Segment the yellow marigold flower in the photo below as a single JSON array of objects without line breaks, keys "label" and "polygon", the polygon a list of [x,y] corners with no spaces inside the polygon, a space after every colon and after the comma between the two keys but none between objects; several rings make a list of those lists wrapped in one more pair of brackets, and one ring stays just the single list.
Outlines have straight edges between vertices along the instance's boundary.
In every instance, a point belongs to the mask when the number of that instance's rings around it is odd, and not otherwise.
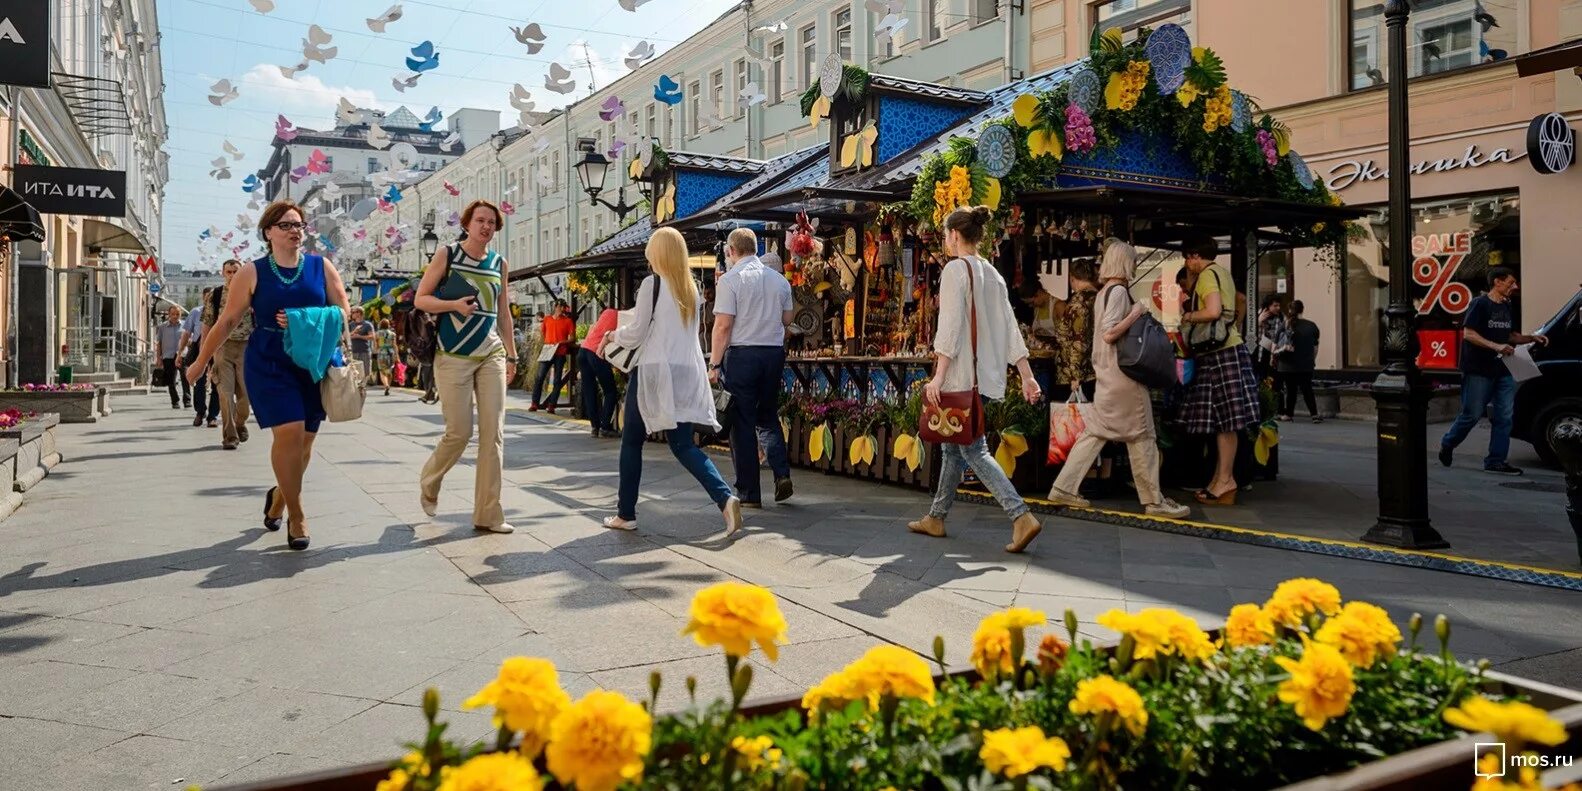
[{"label": "yellow marigold flower", "polygon": [[650,715],[639,705],[614,692],[594,690],[565,709],[554,721],[546,754],[548,769],[562,785],[575,784],[577,791],[611,791],[625,782],[638,780],[642,775],[645,755],[650,751],[652,722]]},{"label": "yellow marigold flower", "polygon": [[541,791],[542,781],[533,766],[529,758],[518,752],[482,753],[458,767],[445,767],[442,772],[438,791]]},{"label": "yellow marigold flower", "polygon": [[1132,687],[1106,674],[1079,682],[1075,695],[1068,708],[1073,714],[1098,716],[1113,715],[1135,736],[1140,737],[1146,729],[1148,714],[1141,697]]},{"label": "yellow marigold flower", "polygon": [[558,674],[553,664],[543,658],[513,657],[504,661],[496,678],[463,703],[464,710],[493,705],[495,709],[494,724],[496,728],[504,727],[523,734],[523,752],[535,757],[547,738],[554,719],[571,701],[558,683]]},{"label": "yellow marigold flower", "polygon": [[1230,612],[1223,633],[1227,645],[1234,647],[1244,647],[1270,644],[1275,640],[1273,620],[1264,609],[1255,604],[1245,603],[1236,605]]},{"label": "yellow marigold flower", "polygon": [[1006,628],[1013,629],[1024,629],[1031,626],[1038,626],[1047,624],[1047,617],[1044,612],[1020,607],[1010,607],[1001,613]]},{"label": "yellow marigold flower", "polygon": [[816,717],[824,705],[842,706],[847,702],[863,697],[854,689],[849,676],[844,669],[830,674],[817,685],[809,689],[802,698],[802,706],[812,716]]},{"label": "yellow marigold flower", "polygon": [[1345,714],[1355,689],[1352,667],[1334,647],[1323,643],[1307,643],[1300,661],[1284,657],[1275,657],[1277,664],[1292,675],[1278,687],[1278,696],[1281,701],[1292,705],[1296,713],[1310,730],[1319,731],[1328,720]]},{"label": "yellow marigold flower", "polygon": [[979,755],[985,766],[990,772],[1001,775],[1008,779],[1014,779],[1044,768],[1063,772],[1071,755],[1068,745],[1059,737],[1047,737],[1039,727],[1029,726],[1015,729],[999,729],[984,732],[982,745]]},{"label": "yellow marigold flower", "polygon": [[1467,698],[1457,707],[1444,711],[1444,720],[1451,725],[1470,732],[1491,732],[1505,743],[1538,743],[1551,746],[1559,745],[1566,740],[1566,732],[1560,723],[1546,712],[1529,704],[1518,701],[1496,702],[1480,695]]},{"label": "yellow marigold flower", "polygon": [[413,779],[426,774],[428,770],[428,764],[422,753],[415,751],[411,751],[393,768],[385,780],[380,781],[376,787],[376,791],[407,791]]},{"label": "yellow marigold flower", "polygon": [[747,657],[755,641],[771,662],[777,659],[777,643],[784,642],[788,626],[773,594],[765,588],[736,582],[724,582],[703,589],[696,594],[690,605],[690,620],[682,634],[691,634],[700,646],[720,645],[728,656]]},{"label": "yellow marigold flower", "polygon": [[857,697],[866,697],[871,708],[877,708],[879,699],[886,696],[898,698],[918,698],[932,705],[935,697],[935,688],[928,664],[913,651],[894,645],[882,645],[872,648],[842,672]]},{"label": "yellow marigold flower", "polygon": [[742,757],[740,765],[748,771],[753,772],[766,767],[772,768],[778,765],[783,754],[779,748],[774,747],[772,738],[768,736],[761,736],[750,738],[743,736],[733,737],[730,747]]},{"label": "yellow marigold flower", "polygon": [[1311,578],[1294,578],[1279,584],[1265,605],[1265,610],[1276,624],[1292,628],[1299,628],[1307,616],[1314,613],[1333,615],[1341,610],[1341,597],[1338,589],[1327,583]]},{"label": "yellow marigold flower", "polygon": [[1347,661],[1358,667],[1371,667],[1378,658],[1393,656],[1402,637],[1400,631],[1391,621],[1386,610],[1364,602],[1353,601],[1345,604],[1340,613],[1323,624],[1315,635],[1316,641],[1334,646]]},{"label": "yellow marigold flower", "polygon": [[1149,608],[1135,614],[1128,614],[1118,610],[1110,610],[1099,617],[1098,623],[1131,637],[1135,644],[1133,655],[1136,659],[1143,660],[1163,655],[1176,655],[1188,660],[1201,661],[1212,655],[1215,650],[1212,640],[1192,619],[1173,610],[1162,608]]},{"label": "yellow marigold flower", "polygon": [[1011,640],[1010,631],[1004,626],[1002,613],[994,613],[982,620],[972,638],[973,647],[969,659],[983,679],[992,679],[1003,673],[1010,673],[1014,670],[1011,655]]},{"label": "yellow marigold flower", "polygon": [[1156,621],[1143,619],[1118,609],[1113,609],[1100,615],[1097,619],[1097,623],[1132,638],[1135,644],[1133,657],[1140,660],[1152,658],[1165,652],[1168,635],[1162,624]]},{"label": "yellow marigold flower", "polygon": [[1052,675],[1058,671],[1063,664],[1068,651],[1068,644],[1056,635],[1051,633],[1043,636],[1037,651],[1037,661],[1041,672],[1046,675]]},{"label": "yellow marigold flower", "polygon": [[1222,127],[1230,124],[1233,112],[1233,105],[1231,91],[1228,85],[1221,85],[1214,94],[1205,101],[1205,110],[1203,126],[1205,132],[1213,132]]}]

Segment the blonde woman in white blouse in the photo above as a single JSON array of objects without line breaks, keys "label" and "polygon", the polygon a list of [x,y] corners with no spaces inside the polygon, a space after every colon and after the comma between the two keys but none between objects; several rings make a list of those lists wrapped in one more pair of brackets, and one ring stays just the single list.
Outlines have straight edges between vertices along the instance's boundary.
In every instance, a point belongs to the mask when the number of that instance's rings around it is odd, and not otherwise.
[{"label": "blonde woman in white blouse", "polygon": [[[1012,312],[1004,280],[991,264],[976,254],[992,212],[987,207],[959,207],[944,219],[945,252],[956,257],[941,272],[937,329],[934,344],[936,374],[924,387],[924,398],[937,406],[941,393],[971,390],[975,369],[979,393],[986,400],[999,400],[1004,396],[1009,365],[1014,364],[1020,374],[1024,398],[1034,404],[1043,398],[1028,362],[1028,351]],[[940,444],[941,473],[929,514],[907,525],[911,531],[936,537],[945,537],[944,520],[951,507],[966,467],[970,466],[1012,520],[1012,540],[1006,547],[1006,552],[1021,553],[1041,530],[1041,525],[989,452],[985,436],[970,445]],[[975,294],[977,318],[977,353],[975,358],[971,338],[969,294]]]},{"label": "blonde woman in white blouse", "polygon": [[742,526],[742,505],[709,457],[696,446],[693,436],[694,424],[719,430],[705,362],[698,339],[701,297],[686,265],[689,257],[685,239],[673,228],[659,228],[649,239],[645,255],[654,274],[645,279],[639,288],[631,315],[606,336],[605,345],[612,341],[626,348],[640,347],[629,375],[624,410],[617,515],[603,519],[606,528],[632,530],[637,526],[635,509],[642,470],[642,451],[649,432],[666,431],[671,452],[698,481],[722,513],[728,536],[736,533]]}]

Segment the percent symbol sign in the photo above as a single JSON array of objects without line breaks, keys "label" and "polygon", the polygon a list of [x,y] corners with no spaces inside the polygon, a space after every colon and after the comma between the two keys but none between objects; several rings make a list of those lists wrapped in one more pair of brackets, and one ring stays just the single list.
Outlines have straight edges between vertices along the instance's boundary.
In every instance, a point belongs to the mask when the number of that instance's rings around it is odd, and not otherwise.
[{"label": "percent symbol sign", "polygon": [[1445,341],[1432,341],[1430,344],[1430,353],[1433,358],[1444,358],[1448,357],[1448,349]]},{"label": "percent symbol sign", "polygon": [[1454,282],[1453,278],[1464,258],[1465,254],[1454,254],[1446,257],[1444,262],[1433,256],[1422,256],[1415,261],[1413,269],[1413,279],[1418,285],[1428,286],[1429,289],[1419,313],[1429,313],[1437,307],[1453,314],[1459,314],[1465,311],[1473,298],[1470,288],[1462,283]]}]

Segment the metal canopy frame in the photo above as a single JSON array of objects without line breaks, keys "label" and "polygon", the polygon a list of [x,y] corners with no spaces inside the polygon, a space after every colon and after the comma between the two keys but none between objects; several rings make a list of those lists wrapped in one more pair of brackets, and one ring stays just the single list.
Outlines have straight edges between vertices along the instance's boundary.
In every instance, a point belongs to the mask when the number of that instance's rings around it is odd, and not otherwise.
[{"label": "metal canopy frame", "polygon": [[54,86],[70,109],[78,125],[88,137],[102,137],[117,134],[128,134],[132,131],[122,83],[117,80],[56,72]]}]

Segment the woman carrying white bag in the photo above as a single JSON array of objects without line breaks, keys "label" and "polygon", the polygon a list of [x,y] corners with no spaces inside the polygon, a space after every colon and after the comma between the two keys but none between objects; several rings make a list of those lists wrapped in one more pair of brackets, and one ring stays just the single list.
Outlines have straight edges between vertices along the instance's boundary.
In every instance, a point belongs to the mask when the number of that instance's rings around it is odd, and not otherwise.
[{"label": "woman carrying white bag", "polygon": [[1116,344],[1125,338],[1127,331],[1146,311],[1146,306],[1134,302],[1128,289],[1137,263],[1134,247],[1115,238],[1107,240],[1098,278],[1102,281],[1096,301],[1092,358],[1097,382],[1094,403],[1085,410],[1084,432],[1072,448],[1047,498],[1055,503],[1076,507],[1089,507],[1089,502],[1077,493],[1081,483],[1107,441],[1115,441],[1127,444],[1136,489],[1148,515],[1182,519],[1191,513],[1189,509],[1163,496],[1159,483],[1160,459],[1148,387],[1128,376],[1119,365]]}]

